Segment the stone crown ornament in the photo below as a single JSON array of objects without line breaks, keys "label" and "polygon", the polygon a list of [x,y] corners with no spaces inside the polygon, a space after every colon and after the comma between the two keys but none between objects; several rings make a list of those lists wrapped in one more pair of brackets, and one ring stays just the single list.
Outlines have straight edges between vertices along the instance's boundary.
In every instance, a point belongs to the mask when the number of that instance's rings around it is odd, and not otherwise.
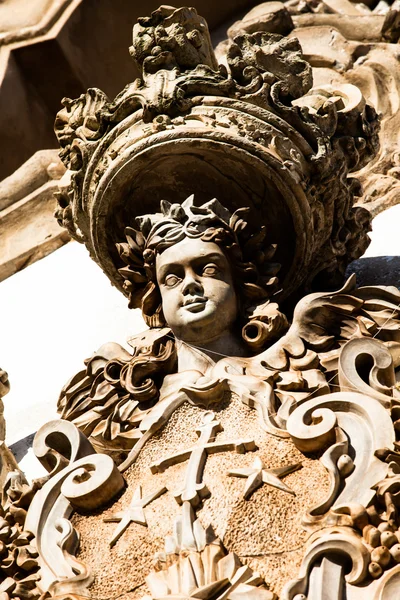
[{"label": "stone crown ornament", "polygon": [[141,72],[141,77],[130,84],[111,102],[101,90],[92,88],[76,100],[63,99],[64,108],[57,115],[55,130],[62,149],[61,156],[68,169],[58,196],[57,218],[75,239],[85,243],[91,255],[118,288],[127,293],[116,244],[124,239],[124,228],[140,214],[156,212],[161,199],[179,204],[193,193],[197,205],[215,197],[232,211],[250,205],[249,225],[259,227],[261,222],[266,226],[268,243],[277,243],[276,261],[280,263],[281,300],[317,281],[326,286],[338,283],[348,262],[360,256],[368,245],[368,211],[352,205],[361,188],[356,180],[348,174],[359,169],[375,154],[378,144],[378,118],[356,87],[346,84],[337,89],[326,85],[313,90],[311,66],[304,60],[298,40],[266,32],[242,33],[227,44],[219,65],[213,51],[206,23],[193,8],[175,8],[163,6],[134,27],[131,54]]}]

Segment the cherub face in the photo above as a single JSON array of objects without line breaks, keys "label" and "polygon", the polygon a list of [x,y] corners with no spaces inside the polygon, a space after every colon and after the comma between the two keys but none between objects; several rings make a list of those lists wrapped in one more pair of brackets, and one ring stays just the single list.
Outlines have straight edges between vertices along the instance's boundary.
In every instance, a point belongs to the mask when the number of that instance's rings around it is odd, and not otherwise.
[{"label": "cherub face", "polygon": [[196,239],[185,238],[185,239],[165,250],[156,257],[156,267],[157,281],[161,292],[163,313],[167,323],[177,338],[186,342],[201,345],[218,339],[225,331],[230,330],[238,314],[237,298],[235,293],[230,265],[226,256],[217,244]]}]

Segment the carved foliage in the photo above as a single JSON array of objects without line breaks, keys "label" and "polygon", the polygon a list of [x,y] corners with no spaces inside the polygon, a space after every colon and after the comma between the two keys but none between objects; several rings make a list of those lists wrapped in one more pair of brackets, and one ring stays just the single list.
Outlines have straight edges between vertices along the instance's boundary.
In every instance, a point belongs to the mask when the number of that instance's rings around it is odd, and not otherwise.
[{"label": "carved foliage", "polygon": [[231,74],[240,87],[238,88],[243,96],[259,91],[260,85],[255,86],[256,82],[267,85],[270,90],[271,98],[274,103],[284,101],[287,105],[292,100],[306,94],[312,86],[312,74],[310,66],[303,58],[299,42],[295,39],[286,39],[281,36],[260,31],[253,34],[243,34],[235,37],[233,42],[229,45],[226,56]]},{"label": "carved foliage", "polygon": [[[348,173],[364,166],[377,151],[378,116],[354,86],[320,86],[312,90],[311,66],[304,60],[298,41],[259,31],[243,32],[226,45],[225,66],[218,67],[204,22],[193,9],[161,8],[135,26],[132,55],[142,70],[141,78],[125,88],[112,103],[100,92],[93,90],[75,102],[67,101],[58,119],[57,130],[71,178],[62,197],[60,219],[85,244],[108,271],[110,262],[119,268],[131,306],[141,306],[151,328],[164,324],[154,270],[155,252],[185,236],[205,235],[208,240],[223,244],[233,265],[244,266],[246,291],[255,299],[245,315],[251,319],[242,330],[260,355],[235,361],[221,360],[205,376],[192,372],[161,398],[158,393],[165,376],[176,368],[175,346],[168,330],[153,331],[137,340],[132,357],[120,348],[107,348],[87,362],[87,370],[68,383],[58,403],[63,417],[74,421],[100,447],[115,454],[130,450],[120,469],[131,466],[148,440],[161,429],[177,408],[187,401],[207,407],[229,389],[258,411],[263,428],[272,435],[290,436],[301,452],[323,452],[321,459],[331,476],[331,486],[325,501],[305,514],[304,526],[317,531],[309,542],[298,579],[286,587],[283,598],[322,597],[324,579],[332,568],[342,582],[345,562],[351,561],[351,571],[345,576],[346,586],[365,584],[383,576],[379,595],[383,598],[398,575],[398,524],[399,466],[394,433],[400,419],[394,368],[400,364],[398,343],[400,295],[396,289],[355,289],[353,280],[337,292],[309,294],[296,305],[291,326],[274,303],[265,303],[267,285],[274,283],[275,271],[260,273],[272,255],[263,247],[265,232],[239,240],[247,228],[241,211],[228,218],[214,202],[196,209],[191,203],[162,205],[162,214],[140,218],[138,230],[127,228],[127,240],[117,247],[124,266],[117,264],[113,245],[101,259],[94,241],[105,213],[121,205],[120,198],[102,199],[104,173],[113,182],[124,156],[144,142],[150,147],[159,133],[182,138],[195,127],[224,129],[231,148],[251,146],[251,155],[266,153],[288,190],[306,198],[304,205],[296,205],[291,216],[305,209],[311,244],[302,284],[309,285],[321,271],[332,280],[343,273],[347,261],[359,256],[367,244],[368,212],[352,205],[360,191],[357,180],[348,178]],[[41,589],[53,593],[84,593],[91,577],[72,555],[78,541],[66,518],[72,509],[98,506],[97,492],[109,488],[114,495],[122,484],[107,456],[86,456],[94,451],[79,439],[85,450],[69,464],[58,457],[53,475],[33,501],[28,522],[37,539],[42,574]],[[228,598],[232,591],[264,599],[273,597],[233,554],[226,556],[221,544],[208,539],[181,493],[182,518],[148,582],[153,599],[181,595],[187,597]],[[45,464],[52,466],[54,453],[42,449]],[[97,198],[101,209],[96,213],[91,202]],[[123,237],[114,231],[110,237],[113,243]],[[65,443],[65,435],[56,444],[59,450]],[[265,471],[258,464],[258,480]],[[51,564],[49,551],[58,559]]]},{"label": "carved foliage", "polygon": [[155,264],[156,252],[161,253],[164,249],[177,243],[185,238],[200,238],[204,241],[214,242],[223,248],[231,262],[236,282],[243,300],[242,311],[248,310],[250,305],[267,298],[275,291],[278,283],[276,275],[281,265],[271,261],[276,247],[266,242],[266,230],[263,226],[256,234],[252,233],[245,219],[250,209],[242,208],[232,214],[215,199],[199,207],[195,207],[193,195],[181,204],[171,204],[165,201],[161,201],[161,214],[141,216],[137,218],[139,231],[127,226],[125,230],[127,243],[117,244],[118,251],[126,266],[118,270],[124,278],[124,287],[129,297],[129,308],[141,307],[146,323],[153,327],[161,327],[165,325],[161,307],[161,298],[156,281]]},{"label": "carved foliage", "polygon": [[[92,247],[89,203],[103,174],[116,160],[130,137],[132,145],[148,137],[150,145],[157,144],[157,135],[164,130],[173,130],[177,138],[185,137],[196,121],[209,122],[207,105],[214,105],[218,113],[221,105],[232,106],[232,101],[240,101],[230,119],[214,116],[214,128],[221,123],[238,147],[252,140],[283,164],[274,166],[289,187],[295,182],[306,194],[310,212],[310,234],[319,257],[309,275],[308,284],[321,271],[326,271],[328,279],[340,279],[348,261],[358,257],[369,243],[365,234],[369,218],[366,210],[353,207],[354,195],[360,192],[355,179],[348,179],[348,172],[364,165],[376,153],[378,120],[373,109],[357,96],[358,89],[347,85],[346,90],[311,89],[312,81],[310,64],[304,60],[298,41],[262,31],[238,35],[227,47],[226,66],[218,66],[210,43],[206,24],[193,9],[176,9],[162,7],[148,18],[142,19],[134,29],[132,53],[142,70],[142,78],[130,84],[111,102],[98,90],[93,89],[76,101],[67,100],[56,121],[56,132],[63,150],[62,155],[70,171],[70,181],[61,186],[57,219],[75,238],[86,243],[93,255],[98,253]],[[122,121],[139,124],[133,131],[122,126]],[[261,122],[266,124],[272,136],[262,131]],[[110,257],[98,257],[97,261],[109,263]],[[241,119],[236,114],[243,113],[244,122],[238,132]],[[114,239],[122,239],[122,232],[115,232]],[[294,218],[298,218],[297,212],[290,208]],[[116,135],[115,147],[109,149]]]},{"label": "carved foliage", "polygon": [[206,598],[210,600],[219,600],[223,598],[232,598],[243,595],[259,600],[276,600],[276,595],[267,589],[261,577],[247,566],[243,565],[235,552],[228,553],[221,542],[213,533],[211,528],[205,530],[198,519],[195,519],[190,505],[187,501],[183,506],[182,517],[177,519],[174,535],[166,538],[165,552],[157,554],[155,569],[146,579],[153,599],[172,598],[183,595],[187,598]]},{"label": "carved foliage", "polygon": [[[354,288],[351,281],[337,293],[315,294],[305,298],[296,307],[293,322],[285,336],[260,355],[242,360],[239,372],[229,372],[229,360],[219,361],[206,377],[189,381],[184,375],[170,395],[154,402],[148,411],[127,412],[127,427],[134,428],[136,419],[139,436],[121,470],[132,465],[146,441],[164,426],[177,407],[188,401],[206,407],[221,398],[226,389],[231,389],[245,402],[257,408],[267,431],[289,435],[302,452],[324,452],[321,459],[331,476],[330,492],[320,505],[310,509],[303,519],[304,526],[316,532],[309,540],[298,579],[286,585],[282,598],[292,600],[304,594],[321,595],[325,579],[331,573],[346,586],[370,585],[373,580],[381,578],[380,591],[384,599],[397,575],[396,565],[400,560],[400,545],[398,509],[400,459],[395,446],[395,424],[399,419],[394,372],[399,360],[396,339],[398,329],[398,291],[390,288]],[[40,433],[35,444],[36,452],[53,475],[36,495],[29,511],[27,528],[35,536],[41,573],[40,590],[54,594],[83,593],[89,586],[91,575],[74,557],[78,540],[68,520],[72,505],[77,510],[97,507],[121,488],[121,481],[115,474],[115,466],[104,456],[88,455],[94,451],[72,425],[55,423]],[[154,599],[183,593],[188,597],[229,597],[231,587],[261,598],[273,598],[259,579],[245,568],[232,553],[227,555],[220,542],[210,541],[192,516],[191,502],[181,494],[182,518],[175,538],[168,539],[166,553],[158,557],[156,571],[150,575],[147,582]],[[93,358],[87,382],[81,386],[78,378],[76,391],[66,390],[62,408],[71,416],[76,409],[84,417],[86,402],[92,402],[93,396],[78,396],[81,390],[103,385],[110,398],[120,389],[141,395],[152,389],[149,382],[142,389],[136,378],[143,375],[141,357],[147,360],[145,348],[156,348],[168,333],[154,330],[136,338],[135,355],[137,363],[122,353],[119,359]],[[331,374],[342,392],[317,395],[310,390],[299,392],[297,384],[286,389],[287,401],[279,407],[272,384],[297,373],[300,365],[304,380],[314,371]],[[254,485],[268,481],[268,474],[258,463],[255,468],[230,473],[254,477],[245,490],[249,499]],[[277,478],[298,467],[294,465],[273,470]],[[206,446],[218,446],[218,440],[209,442],[212,431],[207,434]],[[287,492],[292,491],[274,477],[274,484]],[[154,472],[170,462],[163,460],[152,468]],[[107,400],[98,403],[97,410],[100,416]],[[271,357],[281,361],[281,366],[272,367]],[[343,566],[351,561],[352,569],[346,575]],[[65,453],[67,433],[72,449]],[[173,456],[174,465],[186,453]],[[67,429],[62,434],[54,432],[66,425]],[[193,481],[200,485],[196,470]],[[202,504],[193,500],[196,509]],[[67,578],[61,583],[60,574]]]},{"label": "carved foliage", "polygon": [[54,127],[61,148],[60,157],[69,170],[60,184],[59,191],[56,195],[58,204],[55,216],[61,226],[65,227],[77,241],[82,241],[81,234],[74,225],[73,206],[73,200],[78,195],[82,185],[84,171],[95,148],[94,143],[106,132],[107,123],[99,118],[100,109],[104,107],[108,101],[107,97],[102,91],[95,88],[90,88],[75,101],[65,97],[62,102],[64,107],[57,115]]},{"label": "carved foliage", "polygon": [[58,410],[63,418],[74,423],[90,440],[98,450],[112,454],[116,460],[120,461],[122,455],[133,447],[142,436],[140,428],[141,423],[159,397],[160,384],[165,374],[173,371],[176,363],[176,352],[173,340],[168,337],[170,330],[166,328],[139,336],[130,342],[135,346],[132,355],[117,344],[106,344],[86,362],[86,369],[73,377],[62,390],[58,403]]},{"label": "carved foliage", "polygon": [[[392,420],[396,422],[399,413],[394,369],[398,366],[397,321],[399,306],[397,289],[381,287],[356,289],[346,303],[353,317],[345,325],[352,334],[341,350],[320,354],[322,365],[329,366],[328,356],[332,361],[330,371],[338,355],[339,388],[342,392],[307,400],[293,409],[287,423],[288,430],[296,445],[306,452],[328,447],[321,459],[331,476],[331,489],[325,502],[306,515],[303,522],[307,528],[322,528],[312,539],[303,561],[299,580],[287,584],[283,596],[287,600],[297,598],[296,594],[317,594],[315,569],[321,570],[322,586],[330,571],[335,572],[330,559],[343,565],[350,557],[353,563],[353,573],[358,569],[357,579],[353,581],[351,574],[346,577],[348,585],[371,584],[372,580],[382,577],[382,582],[370,598],[386,598],[396,587],[400,550],[398,529],[399,457]],[[310,332],[316,327],[310,341],[316,349],[319,342],[330,345],[339,334],[330,339],[322,334],[327,333],[326,320],[313,319],[309,326],[303,314],[302,325]],[[339,305],[343,306],[344,296],[335,309],[337,322],[345,323],[339,317]],[[336,569],[335,577],[340,579],[344,574]],[[363,392],[362,396],[349,390]],[[348,558],[337,559],[342,554]],[[363,302],[357,306],[356,299]],[[334,524],[338,527],[329,529]]]},{"label": "carved foliage", "polygon": [[38,553],[33,533],[25,529],[27,510],[36,491],[40,486],[39,482],[29,485],[20,471],[10,471],[4,485],[0,507],[0,588],[5,600],[17,599],[26,600],[34,600],[40,597],[41,593],[36,585],[40,578]]},{"label": "carved foliage", "polygon": [[200,64],[206,65],[215,70],[217,66],[210,38],[206,21],[198,15],[195,9],[186,7],[178,9],[166,6],[162,6],[148,17],[140,18],[133,30],[133,44],[129,50],[139,68],[143,67],[143,71],[153,73],[161,68],[177,67],[183,71],[193,69]]}]

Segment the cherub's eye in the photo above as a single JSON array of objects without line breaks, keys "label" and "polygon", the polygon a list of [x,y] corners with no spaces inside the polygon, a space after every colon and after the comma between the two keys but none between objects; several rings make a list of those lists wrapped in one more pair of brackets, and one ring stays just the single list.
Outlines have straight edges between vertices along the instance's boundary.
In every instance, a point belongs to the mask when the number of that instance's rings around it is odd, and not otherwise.
[{"label": "cherub's eye", "polygon": [[164,280],[164,285],[168,287],[173,287],[181,280],[178,276],[173,274],[170,274],[166,276]]},{"label": "cherub's eye", "polygon": [[212,264],[207,264],[203,269],[203,275],[208,276],[215,276],[218,272],[218,267],[214,264],[210,263]]}]

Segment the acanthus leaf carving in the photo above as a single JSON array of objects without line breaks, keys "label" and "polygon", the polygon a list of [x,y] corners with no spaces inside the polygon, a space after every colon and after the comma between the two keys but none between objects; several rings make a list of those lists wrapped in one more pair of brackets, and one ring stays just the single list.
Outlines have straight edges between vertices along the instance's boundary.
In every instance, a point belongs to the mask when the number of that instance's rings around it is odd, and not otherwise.
[{"label": "acanthus leaf carving", "polygon": [[[127,149],[135,156],[140,154],[139,147],[157,154],[162,150],[159,144],[163,139],[182,144],[183,152],[192,136],[204,141],[218,138],[232,157],[237,146],[246,153],[239,162],[248,162],[250,170],[257,167],[247,153],[256,151],[263,165],[261,177],[270,181],[271,177],[284,197],[297,229],[307,227],[309,242],[315,245],[315,255],[319,256],[306,282],[299,268],[290,290],[288,277],[283,294],[290,294],[304,284],[308,286],[321,271],[327,278],[339,280],[348,261],[357,257],[369,245],[365,233],[369,217],[363,208],[353,208],[354,196],[358,192],[356,179],[347,176],[372,158],[377,149],[378,118],[371,106],[366,105],[358,89],[351,85],[312,90],[312,70],[296,39],[264,31],[239,34],[225,47],[226,56],[221,56],[219,65],[211,46],[207,25],[194,9],[162,7],[149,18],[140,20],[134,31],[132,55],[141,71],[141,77],[129,85],[111,102],[99,90],[93,89],[76,101],[67,101],[56,122],[56,133],[64,150],[64,159],[70,171],[60,192],[58,218],[79,241],[84,241],[95,260],[101,264],[113,282],[121,288],[123,283],[114,256],[109,260],[97,243],[97,236],[89,224],[92,203],[97,207],[99,182],[119,166],[119,159]],[[114,225],[106,230],[106,238],[121,239],[121,232],[112,232]],[[336,228],[324,218],[328,212],[335,215]],[[310,258],[303,247],[301,251],[308,270]],[[163,160],[154,162],[154,168],[162,170]],[[207,153],[215,154],[211,144],[207,143]],[[303,212],[305,223],[301,225],[299,211]],[[114,183],[114,193],[120,195],[119,187]],[[294,204],[288,199],[293,193],[296,199]]]},{"label": "acanthus leaf carving", "polygon": [[261,577],[247,566],[242,564],[238,556],[233,553],[228,553],[221,542],[215,535],[210,527],[205,530],[198,519],[194,517],[193,510],[189,502],[184,502],[182,508],[182,516],[178,517],[175,529],[175,535],[166,538],[165,553],[159,553],[156,557],[156,569],[147,578],[147,583],[150,589],[152,599],[171,598],[183,595],[189,598],[211,598],[216,600],[233,599],[238,596],[246,595],[257,600],[277,600],[276,595],[268,590]]}]

